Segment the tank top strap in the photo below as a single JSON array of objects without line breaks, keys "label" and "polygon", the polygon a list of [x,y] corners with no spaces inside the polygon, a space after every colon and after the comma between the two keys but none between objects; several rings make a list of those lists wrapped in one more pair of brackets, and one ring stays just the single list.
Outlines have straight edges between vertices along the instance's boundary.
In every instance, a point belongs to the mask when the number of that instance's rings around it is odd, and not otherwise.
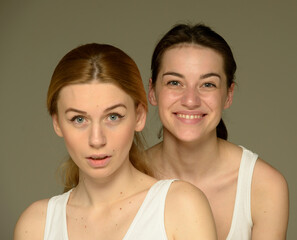
[{"label": "tank top strap", "polygon": [[135,240],[140,239],[140,235],[142,239],[167,239],[164,221],[164,216],[165,202],[167,194],[172,182],[173,182],[177,179],[172,179],[168,180],[160,180],[153,185],[149,190],[141,206],[138,211],[123,240]]},{"label": "tank top strap", "polygon": [[66,215],[66,207],[70,194],[72,190],[69,191],[63,194],[50,198],[47,209],[46,222],[44,234],[44,240],[49,240],[53,239],[58,240],[68,240],[67,228]]},{"label": "tank top strap", "polygon": [[248,219],[249,219],[249,222],[252,226],[251,207],[251,187],[254,168],[257,158],[258,160],[258,155],[242,147],[243,151],[241,163],[242,166],[240,167],[239,174],[238,185],[240,186],[240,190],[242,194],[243,198],[242,200],[245,207],[246,212],[245,213]]},{"label": "tank top strap", "polygon": [[242,150],[242,156],[238,175],[236,196],[231,226],[228,236],[225,240],[242,239],[250,239],[251,234],[251,230],[253,225],[251,213],[251,187],[254,168],[257,158],[258,160],[258,155],[252,152],[241,146]]}]

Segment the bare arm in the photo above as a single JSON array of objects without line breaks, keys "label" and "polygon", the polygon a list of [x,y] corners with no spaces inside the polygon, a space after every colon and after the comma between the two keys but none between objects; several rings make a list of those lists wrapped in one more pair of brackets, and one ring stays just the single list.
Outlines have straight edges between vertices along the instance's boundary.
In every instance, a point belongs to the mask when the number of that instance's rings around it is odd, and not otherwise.
[{"label": "bare arm", "polygon": [[169,190],[169,192],[166,200],[165,215],[165,223],[168,239],[181,240],[195,240],[193,239],[213,240],[217,239],[214,220],[209,204],[205,196],[199,189],[192,185],[181,181],[178,181],[173,183]]},{"label": "bare arm", "polygon": [[18,221],[15,227],[14,232],[14,240],[37,240],[43,239],[44,230],[46,219],[46,214],[48,199],[44,200],[41,200],[36,202],[32,204],[23,212]]},{"label": "bare arm", "polygon": [[283,176],[275,169],[260,159],[257,162],[255,167],[252,185],[252,216],[254,225],[252,232],[252,240],[259,240],[266,239],[273,240],[285,240],[286,238],[287,227],[288,223],[289,207],[288,188],[287,183]]}]

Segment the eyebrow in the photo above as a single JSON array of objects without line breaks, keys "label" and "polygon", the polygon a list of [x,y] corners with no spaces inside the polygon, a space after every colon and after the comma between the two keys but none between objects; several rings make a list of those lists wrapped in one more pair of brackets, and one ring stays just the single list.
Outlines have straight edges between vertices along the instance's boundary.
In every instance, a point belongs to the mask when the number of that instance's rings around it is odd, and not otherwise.
[{"label": "eyebrow", "polygon": [[[125,107],[123,108],[127,109],[126,105],[119,103],[121,104],[116,104],[112,106],[107,108],[107,109],[104,110],[104,112],[107,112],[116,108],[121,107]],[[87,112],[85,111],[80,110],[73,108],[69,108],[64,112],[66,113],[70,112],[74,112],[82,114],[87,114]]]},{"label": "eyebrow", "polygon": [[184,75],[181,74],[176,72],[167,72],[162,75],[163,77],[167,75],[170,75],[182,78],[185,78]]},{"label": "eyebrow", "polygon": [[[209,72],[211,73],[208,73],[200,75],[200,79],[205,79],[211,77],[219,77],[217,78],[221,79],[221,76],[218,74],[213,72]],[[163,77],[167,75],[176,76],[176,77],[185,78],[185,76],[179,73],[175,72],[167,72],[162,75]]]},{"label": "eyebrow", "polygon": [[66,109],[65,113],[72,112],[76,112],[82,114],[87,114],[87,112],[83,111],[73,108],[70,108]]},{"label": "eyebrow", "polygon": [[127,109],[126,105],[119,103],[121,104],[116,104],[104,110],[104,112],[107,112],[114,109],[119,107],[123,107],[123,108]]},{"label": "eyebrow", "polygon": [[211,73],[203,74],[200,76],[200,79],[205,79],[211,77],[219,77],[217,78],[221,79],[221,76],[220,75],[216,73],[210,72]]}]

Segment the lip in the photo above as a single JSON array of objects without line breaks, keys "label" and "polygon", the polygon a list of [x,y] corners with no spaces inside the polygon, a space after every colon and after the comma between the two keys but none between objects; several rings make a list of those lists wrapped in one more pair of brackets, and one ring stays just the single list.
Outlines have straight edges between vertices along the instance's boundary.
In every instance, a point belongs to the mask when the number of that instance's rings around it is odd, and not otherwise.
[{"label": "lip", "polygon": [[88,162],[89,165],[94,168],[103,168],[107,166],[111,159],[111,156],[109,155],[102,154],[98,155],[91,155],[87,157],[86,158]]},{"label": "lip", "polygon": [[194,124],[199,122],[204,118],[206,114],[201,112],[193,111],[194,112],[184,111],[180,111],[178,112],[174,112],[174,114],[178,120],[182,121],[182,122],[190,124]]}]

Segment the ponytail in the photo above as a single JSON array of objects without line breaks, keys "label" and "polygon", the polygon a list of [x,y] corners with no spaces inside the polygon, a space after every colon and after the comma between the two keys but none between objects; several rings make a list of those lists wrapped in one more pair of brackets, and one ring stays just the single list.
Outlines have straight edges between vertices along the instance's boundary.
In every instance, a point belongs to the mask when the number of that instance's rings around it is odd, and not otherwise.
[{"label": "ponytail", "polygon": [[217,127],[216,128],[217,137],[222,139],[227,140],[228,136],[228,134],[226,126],[222,119],[221,119]]},{"label": "ponytail", "polygon": [[79,170],[77,166],[74,162],[70,156],[69,158],[66,162],[62,163],[58,170],[59,176],[62,182],[64,188],[64,192],[66,192],[73,188],[77,186],[79,182]]}]

